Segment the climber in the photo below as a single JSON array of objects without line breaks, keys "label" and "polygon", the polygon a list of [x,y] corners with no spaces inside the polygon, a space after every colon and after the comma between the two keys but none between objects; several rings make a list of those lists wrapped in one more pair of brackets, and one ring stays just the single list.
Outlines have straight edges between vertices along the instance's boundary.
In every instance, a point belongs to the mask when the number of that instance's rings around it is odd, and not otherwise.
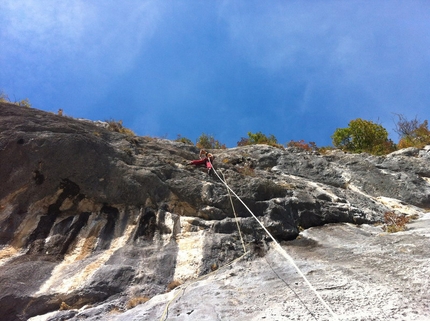
[{"label": "climber", "polygon": [[202,149],[201,149],[199,154],[199,158],[201,159],[205,158],[208,153],[206,150]]},{"label": "climber", "polygon": [[210,153],[204,150],[201,150],[199,154],[199,157],[200,159],[189,162],[188,165],[194,165],[196,166],[205,165],[208,171],[208,175],[212,175],[212,172],[213,168],[212,163],[215,157]]}]

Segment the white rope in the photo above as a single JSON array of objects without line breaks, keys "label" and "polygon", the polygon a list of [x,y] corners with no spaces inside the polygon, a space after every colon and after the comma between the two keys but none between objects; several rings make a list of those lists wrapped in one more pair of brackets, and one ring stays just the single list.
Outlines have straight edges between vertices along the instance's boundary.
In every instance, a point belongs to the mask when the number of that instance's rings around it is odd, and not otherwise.
[{"label": "white rope", "polygon": [[[213,274],[217,273],[224,268],[229,266],[240,260],[248,254],[250,252],[245,252],[243,255],[235,259],[215,270],[207,274],[201,276],[194,280],[190,283],[183,285],[178,286],[175,290],[182,290],[182,295],[183,295],[188,287],[189,286],[208,277]],[[177,292],[174,296],[167,304],[160,319],[160,321],[164,321],[167,319],[169,306],[170,306],[173,301],[181,294],[181,291],[177,291]]]},{"label": "white rope", "polygon": [[[231,194],[229,189],[227,189],[230,200],[230,201],[233,211],[234,214],[237,227],[243,249],[244,254],[246,251],[245,243],[244,242],[241,231],[239,223],[237,217],[234,205],[232,199]],[[221,172],[221,173],[223,176],[223,181],[226,185],[227,184],[226,181],[224,174]]]},{"label": "white rope", "polygon": [[329,306],[319,294],[317,291],[298,267],[293,259],[281,246],[266,228],[262,223],[242,200],[228,185],[224,180],[222,180],[215,169],[212,163],[212,168],[214,172],[218,178],[226,187],[244,206],[272,240],[276,246],[276,248],[281,255],[290,262],[291,265],[295,268],[299,275],[303,278],[305,282],[314,293],[323,305],[329,312],[332,316],[335,321],[339,320],[337,316]]}]

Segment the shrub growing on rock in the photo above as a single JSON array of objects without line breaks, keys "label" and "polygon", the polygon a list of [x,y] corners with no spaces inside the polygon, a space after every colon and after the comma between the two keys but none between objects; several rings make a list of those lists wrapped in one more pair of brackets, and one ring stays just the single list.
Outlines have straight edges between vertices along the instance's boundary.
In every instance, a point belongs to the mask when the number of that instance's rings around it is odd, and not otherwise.
[{"label": "shrub growing on rock", "polygon": [[22,100],[13,102],[11,101],[10,100],[7,94],[6,94],[2,91],[0,91],[0,102],[5,102],[14,104],[20,106],[27,107],[31,108],[32,106],[28,98],[26,98]]},{"label": "shrub growing on rock", "polygon": [[9,102],[8,96],[2,91],[0,91],[0,102]]},{"label": "shrub growing on rock", "polygon": [[388,139],[388,132],[384,127],[378,124],[358,118],[351,121],[350,122],[347,128],[338,128],[332,136],[332,141],[334,146],[343,150],[355,153],[365,152],[376,155],[380,155],[387,154],[397,149],[392,141]]},{"label": "shrub growing on rock", "polygon": [[401,231],[403,231],[406,229],[406,225],[409,221],[409,219],[407,216],[400,214],[399,215],[394,212],[386,212],[384,215],[384,222],[385,220],[384,230],[389,233],[393,233]]},{"label": "shrub growing on rock", "polygon": [[178,280],[174,280],[168,284],[167,287],[167,292],[169,292],[179,286],[182,285],[182,282]]},{"label": "shrub growing on rock", "polygon": [[137,296],[139,297],[134,297],[132,298],[128,301],[126,306],[127,310],[136,307],[138,305],[145,303],[148,301],[149,301],[150,298],[145,296]]},{"label": "shrub growing on rock", "polygon": [[106,121],[108,125],[108,129],[114,132],[116,132],[128,135],[129,136],[135,136],[135,133],[131,130],[123,126],[123,124],[122,120],[117,121],[113,120],[108,120],[110,121]]},{"label": "shrub growing on rock", "polygon": [[397,115],[399,119],[396,125],[395,131],[400,137],[398,145],[399,148],[403,148],[412,147],[422,148],[426,145],[430,144],[430,131],[428,128],[428,121],[424,120],[421,124],[417,117],[412,120],[408,121],[403,115]]},{"label": "shrub growing on rock", "polygon": [[318,149],[318,148],[315,142],[311,142],[307,143],[303,140],[297,141],[291,140],[287,145],[287,147],[292,147],[304,150],[305,151],[317,151]]},{"label": "shrub growing on rock", "polygon": [[255,171],[253,167],[247,164],[246,164],[243,166],[238,168],[237,171],[241,174],[245,176],[256,176]]},{"label": "shrub growing on rock", "polygon": [[176,139],[175,140],[176,142],[180,142],[188,145],[194,145],[192,141],[189,139],[180,135],[181,134],[178,134]]},{"label": "shrub growing on rock", "polygon": [[255,133],[249,132],[247,133],[248,137],[249,138],[245,138],[243,136],[240,141],[237,144],[237,146],[242,146],[260,144],[265,144],[270,145],[276,147],[281,147],[283,146],[279,145],[277,140],[275,136],[271,134],[267,136],[260,131],[260,132]]},{"label": "shrub growing on rock", "polygon": [[221,144],[218,140],[215,139],[213,135],[208,135],[204,133],[202,133],[202,134],[197,140],[196,145],[198,148],[205,149],[224,149],[226,148],[225,144]]}]

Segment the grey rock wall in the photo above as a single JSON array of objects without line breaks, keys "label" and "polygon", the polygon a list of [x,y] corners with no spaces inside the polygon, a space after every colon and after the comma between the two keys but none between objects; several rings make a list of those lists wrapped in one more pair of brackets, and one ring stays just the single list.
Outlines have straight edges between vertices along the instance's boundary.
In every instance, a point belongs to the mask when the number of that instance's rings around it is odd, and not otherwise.
[{"label": "grey rock wall", "polygon": [[[187,165],[188,161],[198,157],[198,148],[169,140],[146,137],[133,137],[110,131],[99,123],[60,116],[29,108],[0,103],[0,308],[6,320],[22,320],[62,309],[70,316],[83,308],[107,302],[127,302],[133,298],[150,298],[167,291],[171,282],[184,282],[203,275],[241,255],[243,251],[227,189],[217,176],[208,176],[205,170]],[[430,168],[427,150],[400,151],[384,157],[376,157],[364,154],[354,155],[333,151],[325,155],[260,145],[214,150],[216,172],[224,177],[232,189],[279,241],[295,240],[301,230],[330,223],[347,223],[360,224],[381,222],[386,211],[406,212],[405,208],[410,205],[420,208],[430,208]],[[232,199],[247,248],[255,255],[264,255],[269,238],[238,199]]]}]

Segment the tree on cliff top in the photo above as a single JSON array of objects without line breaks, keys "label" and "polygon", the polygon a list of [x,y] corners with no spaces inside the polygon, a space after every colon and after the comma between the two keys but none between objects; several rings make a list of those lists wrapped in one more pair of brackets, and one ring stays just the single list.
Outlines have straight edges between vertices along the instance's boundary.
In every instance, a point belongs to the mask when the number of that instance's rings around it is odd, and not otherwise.
[{"label": "tree on cliff top", "polygon": [[277,147],[280,147],[277,140],[275,136],[271,134],[271,135],[267,136],[260,131],[260,132],[255,133],[249,132],[247,133],[248,137],[249,138],[246,138],[242,137],[240,141],[237,144],[237,146],[242,146],[260,144],[265,144]]},{"label": "tree on cliff top", "polygon": [[348,128],[338,128],[332,136],[332,141],[334,146],[343,150],[355,153],[367,152],[368,153],[378,155],[388,154],[396,149],[395,145],[392,141],[388,139],[388,132],[384,127],[378,124],[358,118],[349,122]]}]

